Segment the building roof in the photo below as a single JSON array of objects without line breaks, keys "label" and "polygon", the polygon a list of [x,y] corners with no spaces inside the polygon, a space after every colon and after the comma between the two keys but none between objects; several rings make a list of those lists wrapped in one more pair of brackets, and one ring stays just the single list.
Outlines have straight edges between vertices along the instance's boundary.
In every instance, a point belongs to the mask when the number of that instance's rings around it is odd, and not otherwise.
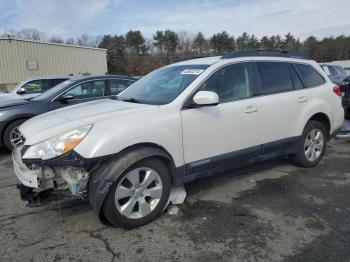
[{"label": "building roof", "polygon": [[41,41],[30,40],[7,37],[0,37],[0,41],[5,41],[3,40],[10,41],[15,41],[28,42],[40,44],[52,45],[68,47],[79,48],[88,49],[92,49],[102,51],[107,51],[107,49],[91,47],[82,46],[66,44],[58,43],[49,42]]}]

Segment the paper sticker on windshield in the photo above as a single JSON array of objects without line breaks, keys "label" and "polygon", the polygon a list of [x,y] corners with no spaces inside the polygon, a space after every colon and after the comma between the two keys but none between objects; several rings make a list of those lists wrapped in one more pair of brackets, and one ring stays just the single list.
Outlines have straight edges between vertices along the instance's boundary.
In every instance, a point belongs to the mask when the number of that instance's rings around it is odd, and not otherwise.
[{"label": "paper sticker on windshield", "polygon": [[180,74],[191,75],[198,75],[200,74],[205,70],[201,69],[187,69],[183,70]]}]

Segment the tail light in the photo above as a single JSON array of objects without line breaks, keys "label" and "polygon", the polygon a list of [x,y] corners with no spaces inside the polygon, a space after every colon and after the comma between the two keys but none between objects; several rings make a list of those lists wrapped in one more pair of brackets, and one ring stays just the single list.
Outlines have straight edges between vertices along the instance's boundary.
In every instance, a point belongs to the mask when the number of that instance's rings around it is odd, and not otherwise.
[{"label": "tail light", "polygon": [[342,94],[341,88],[339,86],[335,86],[333,87],[333,91],[337,96],[341,96]]}]

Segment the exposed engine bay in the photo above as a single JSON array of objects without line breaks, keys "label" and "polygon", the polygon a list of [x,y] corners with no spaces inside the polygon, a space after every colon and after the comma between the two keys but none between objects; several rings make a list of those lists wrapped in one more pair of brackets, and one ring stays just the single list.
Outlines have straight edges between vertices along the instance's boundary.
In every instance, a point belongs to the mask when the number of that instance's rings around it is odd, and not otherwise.
[{"label": "exposed engine bay", "polygon": [[37,206],[43,204],[53,204],[56,202],[64,202],[70,199],[82,198],[80,199],[86,199],[88,178],[89,174],[84,168],[78,167],[53,167],[53,168],[46,166],[41,167],[33,165],[29,168],[32,171],[36,171],[37,177],[37,187],[29,187],[22,184],[17,186],[21,192],[21,196],[23,200],[27,200],[30,206]]}]

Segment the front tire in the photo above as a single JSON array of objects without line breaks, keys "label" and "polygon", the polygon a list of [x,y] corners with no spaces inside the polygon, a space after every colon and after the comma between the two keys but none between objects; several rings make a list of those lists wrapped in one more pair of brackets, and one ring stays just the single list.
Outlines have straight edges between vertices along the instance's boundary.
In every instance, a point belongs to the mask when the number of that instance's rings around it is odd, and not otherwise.
[{"label": "front tire", "polygon": [[123,173],[113,184],[110,189],[102,206],[102,211],[104,216],[108,222],[115,226],[120,226],[128,229],[142,226],[156,219],[162,212],[166,206],[169,198],[171,187],[170,174],[168,168],[159,160],[155,158],[149,158],[138,162],[134,164]]},{"label": "front tire", "polygon": [[20,125],[26,121],[26,119],[22,119],[11,122],[8,126],[7,126],[4,132],[3,139],[4,144],[7,150],[8,149],[10,151],[15,147],[22,143],[23,141],[23,139],[18,129]]},{"label": "front tire", "polygon": [[298,149],[297,154],[291,157],[291,161],[296,165],[302,167],[313,167],[317,165],[322,159],[324,155],[326,149],[327,143],[327,133],[326,129],[323,124],[319,122],[314,120],[310,120],[306,125],[302,134],[301,139],[298,145]]}]

